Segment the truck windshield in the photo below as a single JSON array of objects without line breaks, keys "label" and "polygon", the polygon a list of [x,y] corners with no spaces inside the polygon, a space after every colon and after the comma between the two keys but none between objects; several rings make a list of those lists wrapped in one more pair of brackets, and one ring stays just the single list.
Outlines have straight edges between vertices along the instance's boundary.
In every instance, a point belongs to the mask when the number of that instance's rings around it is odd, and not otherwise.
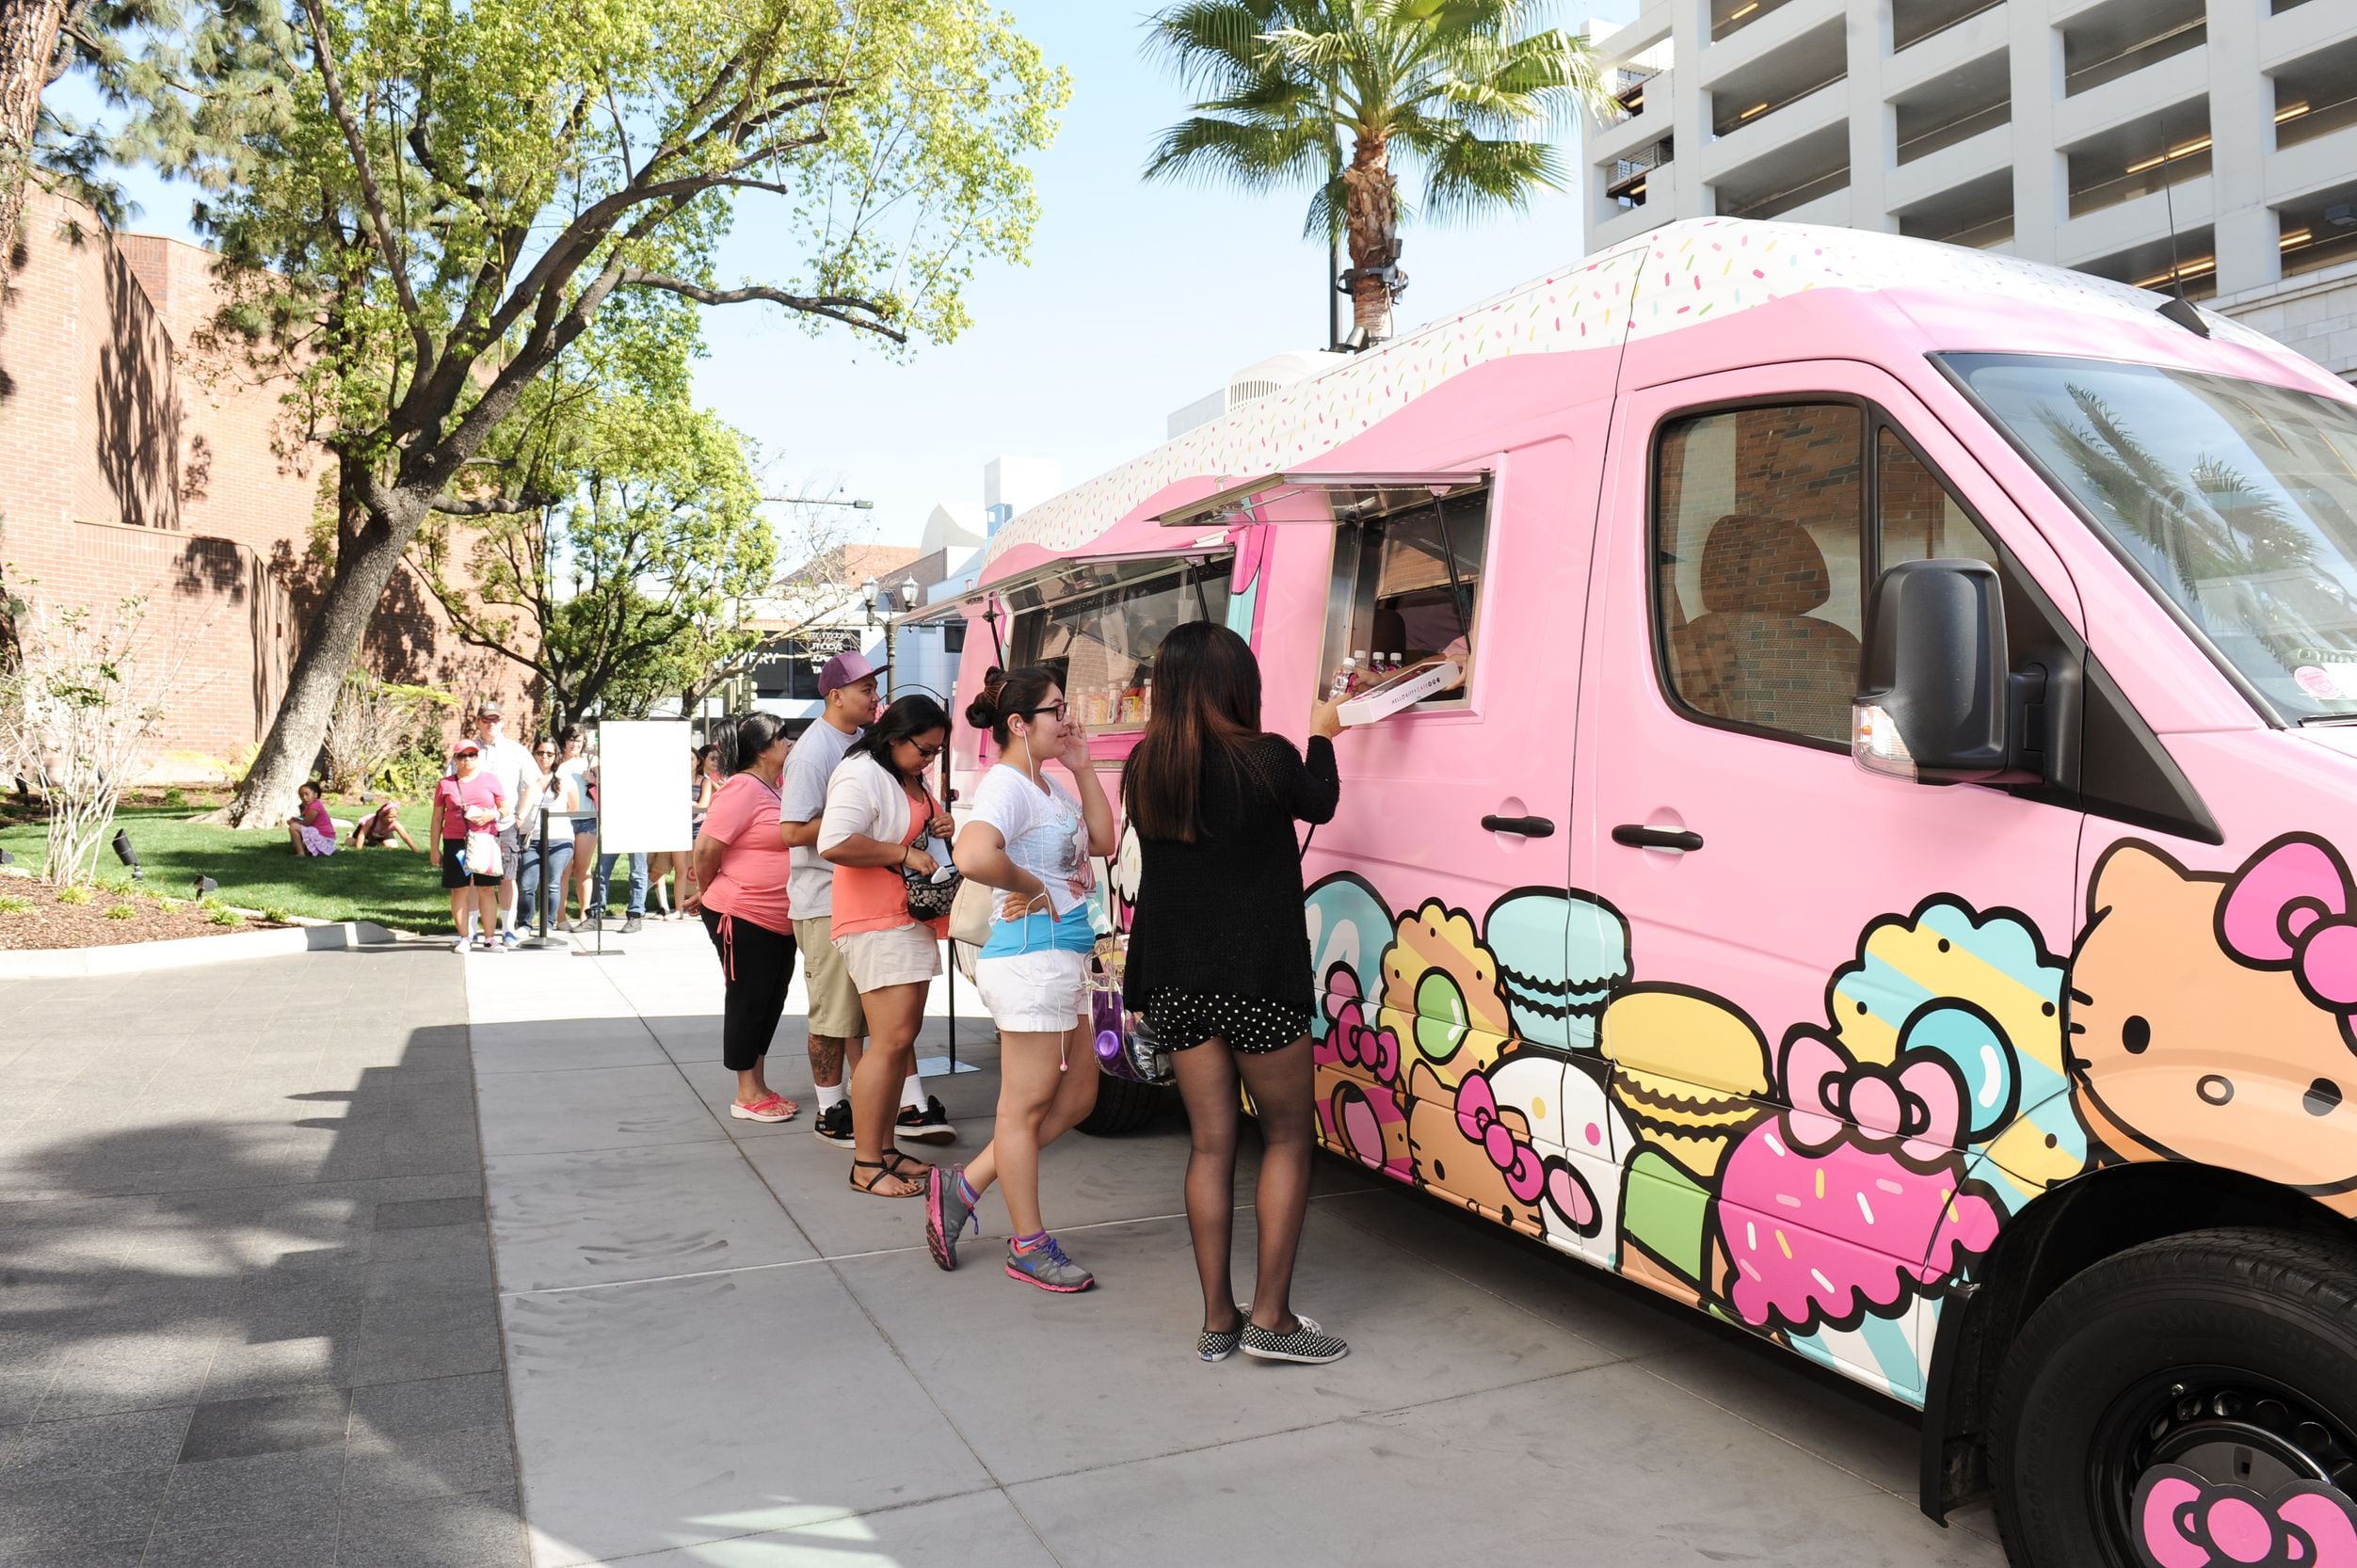
[{"label": "truck windshield", "polygon": [[2324,397],[2252,381],[2141,365],[2033,356],[1958,354],[1942,357],[1982,408],[2283,716],[2300,722],[2357,717],[2357,408]]}]

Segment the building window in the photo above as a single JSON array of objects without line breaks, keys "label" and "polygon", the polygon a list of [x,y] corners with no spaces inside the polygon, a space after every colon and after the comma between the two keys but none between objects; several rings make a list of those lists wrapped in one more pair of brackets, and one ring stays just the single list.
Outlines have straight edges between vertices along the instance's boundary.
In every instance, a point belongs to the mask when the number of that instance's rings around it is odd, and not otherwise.
[{"label": "building window", "polygon": [[1009,641],[1010,665],[1042,664],[1052,670],[1081,721],[1098,730],[1132,730],[1142,728],[1151,707],[1151,662],[1170,630],[1191,620],[1226,620],[1233,557],[1213,558],[1167,557],[1146,561],[1075,566],[1053,578],[1006,594],[1014,617]]},{"label": "building window", "polygon": [[820,701],[817,683],[820,667],[835,650],[818,648],[804,639],[794,639],[777,646],[753,669],[751,679],[756,698],[787,701]]}]

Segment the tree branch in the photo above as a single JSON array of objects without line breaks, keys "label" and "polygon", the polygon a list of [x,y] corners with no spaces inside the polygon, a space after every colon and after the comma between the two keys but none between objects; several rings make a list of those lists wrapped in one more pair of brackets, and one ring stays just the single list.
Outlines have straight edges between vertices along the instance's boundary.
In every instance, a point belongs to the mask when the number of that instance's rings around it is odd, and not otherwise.
[{"label": "tree branch", "polygon": [[529,497],[515,499],[497,497],[470,499],[454,497],[445,494],[437,496],[426,504],[426,510],[455,516],[478,516],[501,514],[517,514],[534,511],[546,503],[546,498]]},{"label": "tree branch", "polygon": [[432,341],[392,231],[364,137],[350,112],[319,0],[302,0],[330,110],[342,132],[351,156],[378,246],[391,273],[398,299],[411,331],[421,375],[433,359]]},{"label": "tree branch", "polygon": [[[623,267],[618,286],[647,288],[677,294],[702,304],[716,305],[765,300],[802,312],[825,316],[905,344],[907,333],[884,323],[881,309],[868,300],[849,296],[802,296],[765,285],[750,285],[736,289],[716,290],[636,267]],[[853,312],[870,312],[864,317]]]}]

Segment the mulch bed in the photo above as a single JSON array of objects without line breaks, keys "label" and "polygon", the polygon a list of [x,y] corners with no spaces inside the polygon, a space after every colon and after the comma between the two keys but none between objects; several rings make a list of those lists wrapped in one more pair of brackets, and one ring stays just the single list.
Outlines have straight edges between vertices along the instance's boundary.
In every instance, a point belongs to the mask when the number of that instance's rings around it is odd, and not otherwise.
[{"label": "mulch bed", "polygon": [[[93,888],[89,904],[60,904],[54,888],[27,877],[0,876],[0,951],[73,949],[231,934],[239,931],[274,928],[271,921],[241,920],[235,924],[213,924],[213,913],[188,901],[168,909],[145,895],[126,895],[110,888]],[[109,908],[127,908],[135,912],[126,917],[109,918]],[[15,901],[22,900],[31,906],[19,909]]]}]

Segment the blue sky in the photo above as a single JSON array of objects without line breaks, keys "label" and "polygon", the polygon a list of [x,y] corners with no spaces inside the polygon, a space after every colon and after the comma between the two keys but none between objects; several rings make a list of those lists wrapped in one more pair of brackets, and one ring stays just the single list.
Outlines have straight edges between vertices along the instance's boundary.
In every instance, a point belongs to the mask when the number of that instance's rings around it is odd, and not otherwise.
[{"label": "blue sky", "polygon": [[[982,464],[1001,453],[1055,458],[1068,487],[1161,441],[1167,413],[1219,388],[1232,371],[1277,350],[1324,344],[1324,247],[1299,238],[1307,192],[1249,197],[1223,187],[1141,183],[1138,173],[1157,132],[1186,113],[1180,88],[1139,52],[1146,5],[1102,0],[1010,0],[1018,26],[1072,75],[1072,97],[1055,145],[1035,162],[1041,214],[1028,267],[987,266],[969,287],[972,326],[956,343],[890,361],[840,331],[812,339],[759,304],[708,311],[698,396],[761,443],[775,488],[872,498],[877,509],[858,516],[871,538],[913,544],[937,501],[980,501]],[[1581,252],[1578,199],[1569,194],[1546,196],[1524,216],[1407,232],[1402,264],[1412,282],[1398,310],[1403,329],[1532,277]],[[783,235],[757,198],[744,204],[718,269],[726,282],[757,276]],[[135,230],[186,235],[186,195],[142,178],[133,191],[146,210]],[[1586,11],[1611,22],[1633,17],[1637,0],[1596,0]]]}]

